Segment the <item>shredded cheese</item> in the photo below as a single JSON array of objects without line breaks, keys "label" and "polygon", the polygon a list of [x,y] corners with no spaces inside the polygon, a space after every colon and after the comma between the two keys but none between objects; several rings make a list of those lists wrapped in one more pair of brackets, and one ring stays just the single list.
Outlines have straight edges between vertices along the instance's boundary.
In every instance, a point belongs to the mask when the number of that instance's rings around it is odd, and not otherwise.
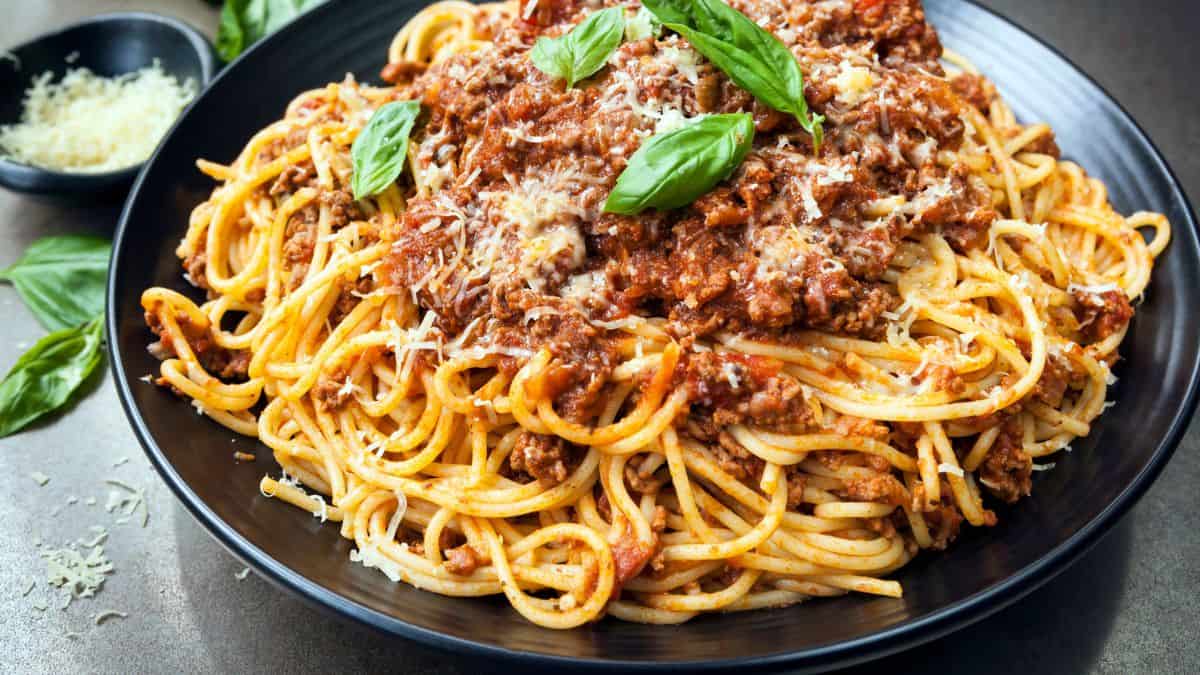
[{"label": "shredded cheese", "polygon": [[953,475],[960,478],[964,478],[964,472],[960,467],[945,463],[940,463],[937,468],[939,473]]},{"label": "shredded cheese", "polygon": [[869,68],[851,65],[848,61],[843,60],[839,66],[839,73],[834,80],[834,84],[837,90],[836,98],[841,102],[852,107],[858,104],[878,80]]},{"label": "shredded cheese", "polygon": [[152,65],[131,73],[113,78],[100,77],[85,68],[69,69],[61,81],[53,82],[53,73],[48,71],[35,77],[25,95],[19,124],[0,126],[0,152],[18,162],[60,171],[91,173],[114,171],[134,165],[147,159],[159,141],[198,90],[191,80],[181,83],[162,69],[156,60]]},{"label": "shredded cheese", "polygon": [[102,546],[95,546],[85,555],[76,548],[75,543],[60,549],[43,548],[38,554],[46,561],[47,571],[47,584],[65,590],[64,607],[73,598],[83,598],[92,597],[103,585],[107,577],[112,574],[114,567],[110,560],[106,557]]}]

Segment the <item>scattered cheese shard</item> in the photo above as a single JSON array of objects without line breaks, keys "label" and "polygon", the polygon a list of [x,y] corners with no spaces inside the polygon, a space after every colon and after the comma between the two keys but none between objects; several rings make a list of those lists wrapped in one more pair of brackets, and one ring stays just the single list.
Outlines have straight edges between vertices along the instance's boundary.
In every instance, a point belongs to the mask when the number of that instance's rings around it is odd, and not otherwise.
[{"label": "scattered cheese shard", "polygon": [[64,606],[73,598],[81,598],[92,597],[102,586],[107,577],[112,574],[114,567],[110,560],[105,556],[103,546],[95,546],[85,555],[73,544],[61,549],[43,548],[38,554],[46,561],[47,571],[47,581],[50,585],[66,590]]},{"label": "scattered cheese shard", "polygon": [[115,618],[124,619],[128,617],[127,613],[114,610],[106,610],[94,615],[93,620],[96,625],[100,625],[110,619]]},{"label": "scattered cheese shard", "polygon": [[837,90],[837,99],[850,106],[856,106],[876,83],[877,79],[869,68],[851,65],[848,61],[842,61],[840,65],[840,72],[834,80],[834,84]]}]

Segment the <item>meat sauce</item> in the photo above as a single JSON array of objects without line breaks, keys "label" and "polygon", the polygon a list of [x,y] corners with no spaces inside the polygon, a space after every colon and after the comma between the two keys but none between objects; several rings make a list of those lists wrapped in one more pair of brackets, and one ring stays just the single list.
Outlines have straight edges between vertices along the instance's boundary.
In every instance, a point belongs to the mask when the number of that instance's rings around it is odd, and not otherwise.
[{"label": "meat sauce", "polygon": [[[805,328],[878,339],[899,300],[881,279],[902,238],[939,228],[961,247],[979,246],[994,215],[986,188],[936,164],[931,148],[954,148],[962,141],[961,100],[940,74],[940,47],[918,1],[791,3],[757,0],[731,3],[792,47],[806,75],[806,95],[814,110],[826,116],[826,141],[817,154],[796,121],[764,107],[674,35],[624,43],[597,75],[570,89],[533,67],[527,53],[538,35],[560,35],[580,20],[583,2],[541,2],[529,18],[497,30],[493,49],[459,55],[426,69],[390,68],[399,99],[420,99],[426,112],[416,136],[419,162],[451,175],[436,193],[409,201],[385,265],[392,286],[416,289],[419,306],[437,313],[437,327],[450,336],[482,317],[495,344],[534,351],[546,345],[557,359],[552,384],[565,417],[582,421],[595,414],[600,385],[617,362],[613,332],[594,325],[632,315],[664,315],[675,338],[690,341],[722,331],[748,332],[773,341]],[[648,211],[633,217],[603,212],[603,202],[640,142],[676,122],[706,113],[750,111],[757,127],[753,152],[728,180],[689,206],[672,212]],[[689,358],[681,368],[695,401],[723,419],[794,425],[806,421],[797,383],[785,374],[766,379],[750,372],[741,387],[728,387],[728,369],[705,358]],[[873,201],[897,193],[924,206],[908,216],[871,214]],[[846,87],[847,77],[871,83],[866,93]]]},{"label": "meat sauce", "polygon": [[[420,100],[423,112],[413,137],[415,161],[432,189],[408,200],[394,231],[378,234],[393,244],[381,267],[387,287],[411,290],[421,311],[435,313],[435,326],[447,339],[482,321],[480,342],[506,351],[550,349],[555,359],[542,384],[564,418],[585,423],[598,415],[610,372],[620,363],[623,333],[602,326],[637,315],[666,317],[666,330],[685,347],[724,330],[783,344],[810,329],[878,340],[900,300],[883,278],[903,239],[937,231],[959,252],[986,247],[988,228],[997,217],[988,187],[962,168],[939,165],[937,151],[957,149],[963,141],[965,105],[986,110],[997,93],[985,79],[970,75],[942,79],[941,46],[918,0],[815,1],[733,0],[730,4],[785,42],[801,63],[809,107],[825,117],[825,143],[816,151],[796,120],[762,105],[672,34],[623,43],[598,73],[571,88],[534,68],[528,53],[537,37],[564,34],[597,4],[576,0],[540,1],[530,16],[489,28],[494,45],[432,65],[390,64],[382,76],[396,85],[395,100]],[[816,419],[799,383],[770,358],[685,350],[674,380],[689,393],[688,434],[710,444],[721,467],[743,481],[761,477],[762,463],[721,428],[741,422],[791,432],[830,424]],[[687,207],[628,216],[603,212],[604,201],[641,141],[701,114],[751,112],[757,129],[752,152],[728,179]],[[504,473],[520,481],[562,482],[583,452],[557,438],[523,432],[509,458]],[[347,194],[339,193],[297,213],[288,223],[283,251],[295,288],[312,260],[317,208],[331,207],[335,230],[362,215]],[[985,486],[1007,501],[1028,493],[1030,462],[1017,437],[1006,431],[980,470]],[[1133,313],[1124,295],[1075,293],[1073,311],[1083,335],[1094,342],[1122,329]],[[879,476],[850,482],[843,492],[848,499],[904,504],[918,501],[883,465]],[[1060,401],[1072,376],[1069,365],[1052,360],[1035,396],[1050,405]],[[279,200],[316,180],[311,166],[292,167],[264,190]],[[962,516],[949,505],[926,514],[938,546],[954,537]],[[866,420],[839,418],[831,431],[888,439],[889,427]],[[622,581],[644,567],[655,552],[643,546],[619,550],[618,565]],[[805,476],[789,470],[789,507],[801,507]],[[961,379],[935,369],[924,375],[948,391],[962,391]],[[465,571],[479,564],[474,552],[457,551],[450,562]],[[1045,135],[1025,150],[1058,156],[1052,135]],[[203,248],[187,261],[188,270],[203,287]],[[358,302],[355,293],[343,293],[335,310],[342,317]],[[898,195],[911,207],[903,212],[879,207],[880,201]],[[512,375],[522,361],[505,355],[497,366]],[[840,453],[818,453],[820,461],[839,462]],[[339,404],[331,383],[327,405]]]}]

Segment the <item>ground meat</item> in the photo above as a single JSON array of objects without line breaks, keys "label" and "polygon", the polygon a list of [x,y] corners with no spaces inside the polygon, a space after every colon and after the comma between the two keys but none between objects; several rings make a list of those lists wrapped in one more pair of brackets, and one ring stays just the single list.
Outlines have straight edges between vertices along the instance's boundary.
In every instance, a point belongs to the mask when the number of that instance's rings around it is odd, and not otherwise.
[{"label": "ground meat", "polygon": [[341,189],[330,192],[323,193],[321,198],[323,203],[330,207],[330,226],[332,233],[337,231],[352,221],[362,220],[364,216],[360,207],[350,191],[345,189]]},{"label": "ground meat", "polygon": [[687,354],[685,364],[680,370],[692,404],[704,408],[724,425],[750,421],[761,427],[785,427],[796,430],[812,424],[812,412],[805,400],[799,383],[793,378],[780,372],[782,364],[774,359],[730,353],[697,352]]},{"label": "ground meat", "polygon": [[1134,312],[1129,300],[1121,290],[1109,290],[1097,293],[1078,288],[1070,291],[1075,303],[1074,310],[1086,343],[1098,342],[1123,329],[1132,317]]},{"label": "ground meat", "polygon": [[301,188],[307,186],[316,179],[316,171],[311,162],[307,161],[301,164],[288,166],[281,172],[268,191],[271,196],[280,197],[293,194]]},{"label": "ground meat", "polygon": [[1057,159],[1061,157],[1061,150],[1057,144],[1055,135],[1051,130],[1047,130],[1028,144],[1022,149],[1026,152],[1037,153],[1048,155]]},{"label": "ground meat", "polygon": [[442,566],[452,574],[463,576],[470,576],[483,562],[482,556],[469,544],[464,544],[458,547],[449,549],[444,551],[445,559]]},{"label": "ground meat", "polygon": [[979,469],[980,482],[996,497],[1011,504],[1031,492],[1032,459],[1022,448],[1020,426],[1010,421],[1005,426]]},{"label": "ground meat", "polygon": [[940,364],[927,366],[913,381],[922,382],[926,380],[931,380],[936,391],[947,392],[956,395],[962,394],[965,389],[965,382],[953,367]]},{"label": "ground meat", "polygon": [[854,436],[870,438],[882,442],[886,441],[890,432],[889,427],[875,420],[847,415],[840,415],[833,423],[830,428],[831,432],[845,436]]},{"label": "ground meat", "polygon": [[807,473],[800,469],[798,465],[794,465],[786,468],[788,492],[787,509],[794,510],[804,503],[803,495],[807,480]]},{"label": "ground meat", "polygon": [[207,261],[206,244],[206,237],[199,240],[197,248],[189,255],[185,259],[183,265],[186,273],[192,284],[199,288],[206,289],[210,288],[207,281],[206,274]]},{"label": "ground meat", "polygon": [[524,431],[518,437],[516,444],[509,457],[509,465],[512,471],[529,476],[536,480],[549,484],[559,484],[569,476],[570,455],[562,438]]},{"label": "ground meat", "polygon": [[[251,355],[246,350],[228,350],[216,344],[211,329],[192,323],[189,316],[183,312],[174,317],[191,350],[205,371],[220,379],[228,381],[240,381],[246,378]],[[166,336],[164,328],[155,312],[146,312],[145,317],[147,324],[159,337],[163,358],[178,355],[178,350]]]},{"label": "ground meat", "polygon": [[285,229],[283,251],[285,267],[291,271],[287,287],[290,292],[299,287],[307,273],[312,259],[315,246],[319,210],[313,205],[303,208],[289,220]]},{"label": "ground meat", "polygon": [[723,471],[740,480],[747,481],[760,479],[765,466],[762,460],[748,451],[727,432],[720,432],[718,438],[719,444],[710,448],[717,460],[718,465]]},{"label": "ground meat", "polygon": [[311,391],[313,397],[317,400],[319,405],[327,410],[333,410],[340,407],[353,396],[353,388],[345,386],[348,374],[344,369],[339,368],[327,375],[323,375]]},{"label": "ground meat", "polygon": [[891,504],[899,506],[907,504],[911,501],[911,497],[907,489],[891,473],[884,473],[865,478],[852,479],[845,481],[844,494],[849,501],[875,502]]},{"label": "ground meat", "polygon": [[[616,587],[614,591],[614,595],[618,592],[621,586],[629,580],[637,576],[655,556],[660,548],[659,535],[660,530],[652,530],[654,538],[653,543],[649,545],[639,541],[634,535],[629,524],[621,519],[620,535],[614,534],[615,540],[610,540],[610,548],[616,570]],[[655,519],[665,527],[665,511],[660,519],[656,509]],[[619,531],[614,527],[614,533]]]},{"label": "ground meat", "polygon": [[427,65],[420,62],[405,62],[395,62],[387,64],[381,71],[380,78],[384,81],[391,84],[399,84],[409,82],[427,70]]},{"label": "ground meat", "polygon": [[1043,373],[1036,386],[1033,393],[1034,398],[1053,408],[1059,407],[1069,386],[1073,380],[1077,378],[1071,367],[1070,362],[1060,356],[1050,354],[1047,358]]},{"label": "ground meat", "polygon": [[341,291],[337,301],[330,312],[329,319],[331,325],[336,327],[361,301],[362,296],[372,291],[373,281],[367,277],[362,277],[355,284],[344,287]]},{"label": "ground meat", "polygon": [[938,504],[933,509],[925,511],[923,515],[932,540],[931,548],[938,550],[943,550],[956,538],[963,520],[963,516],[955,506],[948,504]]},{"label": "ground meat", "polygon": [[982,113],[987,114],[992,101],[996,99],[997,93],[994,85],[986,78],[976,74],[964,72],[953,77],[950,81],[954,90]]},{"label": "ground meat", "polygon": [[637,466],[632,462],[625,469],[625,478],[630,490],[634,493],[643,494],[650,494],[657,493],[661,488],[669,479],[664,469],[661,473],[657,472],[653,474],[643,475]]}]

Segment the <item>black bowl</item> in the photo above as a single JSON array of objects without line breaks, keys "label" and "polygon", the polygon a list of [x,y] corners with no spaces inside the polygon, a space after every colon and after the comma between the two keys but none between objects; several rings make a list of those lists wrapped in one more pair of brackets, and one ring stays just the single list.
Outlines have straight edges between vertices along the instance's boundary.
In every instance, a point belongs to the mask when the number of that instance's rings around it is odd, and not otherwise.
[{"label": "black bowl", "polygon": [[[86,67],[99,75],[110,77],[136,71],[158,59],[164,71],[182,81],[192,79],[202,91],[218,70],[221,64],[210,42],[198,30],[174,18],[144,12],[130,12],[99,15],[42,36],[8,51],[14,58],[0,60],[0,125],[17,123],[21,117],[23,96],[33,77],[50,70],[58,80],[70,68]],[[24,164],[0,157],[0,185],[16,191],[71,200],[107,196],[122,196],[145,162],[106,173],[74,173],[55,171]],[[66,58],[77,53],[69,64]]]},{"label": "black bowl", "polygon": [[[144,349],[150,338],[137,301],[143,288],[159,284],[189,293],[173,250],[186,227],[189,212],[214,186],[193,167],[197,155],[228,162],[256,130],[279,117],[294,94],[352,73],[375,81],[392,33],[421,6],[417,1],[344,0],[324,5],[251,50],[213,83],[158,151],[135,188],[119,227],[109,288],[108,334],[114,372],[124,407],[153,464],[191,513],[225,546],[270,581],[319,605],[384,631],[466,654],[504,661],[595,670],[608,667],[709,669],[778,666],[817,669],[869,659],[932,639],[980,619],[1037,588],[1087,550],[1142,495],[1169,459],[1194,409],[1200,353],[1200,325],[1194,319],[1194,292],[1200,285],[1200,253],[1192,211],[1177,181],[1147,138],[1110,97],[1053,50],[997,16],[960,0],[927,0],[930,16],[948,46],[971,58],[1000,85],[1022,118],[1052,123],[1067,154],[1109,183],[1116,206],[1126,212],[1143,208],[1165,212],[1174,224],[1174,241],[1158,263],[1152,283],[1123,348],[1115,405],[1054,469],[1037,475],[1032,497],[1001,512],[998,527],[967,531],[947,552],[924,554],[896,575],[906,588],[903,600],[850,595],[777,610],[700,617],[680,627],[644,626],[609,620],[561,633],[530,625],[501,599],[452,599],[417,590],[347,561],[352,545],[302,511],[258,495],[258,478],[278,471],[268,452],[195,414],[190,404],[137,379],[158,366]],[[259,449],[256,463],[234,464],[229,452]]]}]

